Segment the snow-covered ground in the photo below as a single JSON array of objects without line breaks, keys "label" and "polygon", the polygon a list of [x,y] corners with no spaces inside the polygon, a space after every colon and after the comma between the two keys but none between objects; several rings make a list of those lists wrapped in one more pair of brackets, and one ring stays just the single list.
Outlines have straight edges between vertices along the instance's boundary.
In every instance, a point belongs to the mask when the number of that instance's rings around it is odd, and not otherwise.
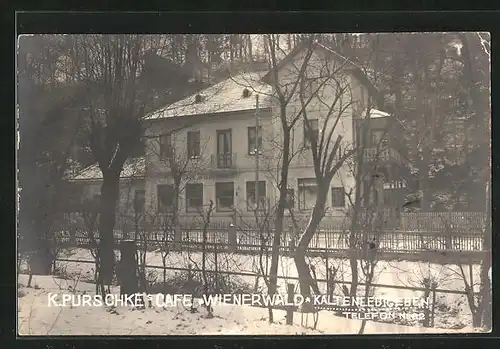
[{"label": "snow-covered ground", "polygon": [[[167,308],[148,308],[140,310],[129,307],[118,307],[113,309],[105,307],[48,307],[48,296],[50,292],[82,294],[94,294],[95,284],[80,282],[76,286],[69,281],[55,278],[51,276],[34,276],[32,282],[33,288],[26,288],[28,275],[19,275],[18,320],[18,331],[20,335],[284,335],[357,334],[361,325],[361,320],[354,320],[336,316],[327,311],[320,311],[316,330],[301,325],[301,313],[294,313],[294,325],[285,325],[285,311],[274,310],[275,323],[269,324],[267,320],[267,310],[263,308],[227,305],[214,308],[214,318],[207,318],[205,308],[193,314],[181,305]],[[367,321],[364,333],[369,334],[432,333],[456,333],[458,330],[448,330],[405,326]],[[312,315],[309,313],[308,324],[312,325]],[[468,331],[463,328],[460,332]],[[112,292],[118,292],[115,288]]]},{"label": "snow-covered ground", "polygon": [[[437,282],[439,289],[452,290],[464,290],[464,285],[459,266],[453,264],[445,265],[426,262],[393,260],[385,261],[380,260],[377,264],[373,283],[388,285],[412,287],[422,287],[423,278],[429,277]],[[218,272],[227,272],[257,273],[260,271],[260,259],[258,255],[246,255],[231,253],[217,253]],[[175,252],[171,251],[166,257],[166,267],[185,268],[191,265],[193,269],[201,269],[202,252]],[[93,276],[93,263],[58,262],[57,265],[64,268],[69,275],[88,275]],[[350,282],[351,278],[349,261],[345,259],[329,258],[328,266],[338,268],[336,280]],[[282,277],[298,277],[293,258],[281,256],[277,274]],[[64,251],[60,254],[60,258],[85,261],[95,261],[88,249],[76,248]],[[320,257],[308,258],[308,263],[314,266],[318,279],[326,279],[326,261]],[[161,275],[162,256],[160,251],[153,251],[146,254],[146,265],[159,267],[159,269],[151,268]],[[391,294],[398,297],[415,297],[414,291],[392,289]],[[206,266],[207,270],[215,270],[215,258],[213,253],[207,253]],[[473,277],[476,282],[479,276],[479,265],[473,265]],[[270,256],[267,262],[265,256],[262,261],[263,265],[270,264]],[[469,278],[468,266],[463,266],[465,273]],[[361,265],[359,265],[359,275],[363,277]],[[175,271],[169,270],[167,275],[174,275]],[[247,280],[252,284],[255,280],[251,277]],[[279,285],[284,288],[285,280]],[[116,251],[117,260],[120,252]],[[386,289],[379,289],[383,294]],[[397,295],[392,293],[397,291]]]},{"label": "snow-covered ground", "polygon": [[[423,262],[401,261],[379,261],[377,265],[373,284],[407,287],[422,287],[422,280],[428,277],[437,282],[437,289],[457,291],[464,291],[464,284],[460,269],[457,265],[442,265]],[[465,295],[446,293],[436,293],[435,327],[445,329],[465,329],[471,327],[472,317]],[[224,253],[219,253],[217,257],[218,272],[228,271],[254,274],[259,273],[259,256]],[[61,261],[55,264],[64,277],[92,283],[94,274],[94,263],[85,263],[65,262]],[[166,258],[166,267],[187,268],[189,264],[194,269],[201,269],[202,254],[198,252],[170,252]],[[292,282],[298,287],[296,280],[285,280],[284,277],[298,277],[293,259],[281,256],[277,275],[281,277],[278,281],[278,292],[284,294],[286,290],[286,282]],[[423,297],[423,291],[385,287],[375,287],[371,295],[384,298],[389,300],[398,298]],[[333,266],[338,270],[335,278],[338,282],[334,294],[343,295],[341,288],[343,282],[349,282],[351,278],[350,263],[346,260],[332,258],[328,260],[329,267]],[[156,282],[163,281],[162,259],[160,251],[147,252],[146,261],[147,266],[155,266],[159,268],[147,268],[151,278],[156,278]],[[59,257],[68,259],[94,261],[88,250],[79,248],[64,251]],[[315,266],[317,279],[325,279],[326,264],[324,260],[318,257],[309,259],[309,263]],[[251,275],[235,275],[230,278],[246,285],[253,290],[257,278]],[[207,253],[207,270],[214,270],[214,253]],[[472,275],[475,283],[479,280],[479,265],[473,265]],[[261,277],[258,281],[258,291],[265,293],[266,289],[264,281]],[[179,274],[180,270],[167,270],[167,279]],[[326,283],[319,283],[320,292],[326,293]],[[465,274],[469,279],[469,266],[463,266]],[[361,285],[358,289],[358,295],[363,295],[364,289]],[[359,269],[360,278],[363,283],[363,274],[360,264]]]}]

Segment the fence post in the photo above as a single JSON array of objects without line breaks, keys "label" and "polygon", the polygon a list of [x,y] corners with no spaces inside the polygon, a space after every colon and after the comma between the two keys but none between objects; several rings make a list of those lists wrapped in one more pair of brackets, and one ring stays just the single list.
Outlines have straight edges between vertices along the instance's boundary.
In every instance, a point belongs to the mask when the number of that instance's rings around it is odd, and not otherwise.
[{"label": "fence post", "polygon": [[235,252],[237,249],[237,237],[236,228],[234,224],[232,223],[230,223],[228,229],[228,237],[229,247],[230,251]]},{"label": "fence post", "polygon": [[134,240],[123,240],[120,244],[120,260],[117,271],[117,276],[119,281],[120,287],[120,294],[124,295],[133,294],[138,292],[137,262],[136,255],[136,245]]},{"label": "fence post", "polygon": [[[288,304],[293,304],[294,296],[294,292],[295,288],[294,284],[288,283],[287,286],[287,290]],[[287,309],[286,320],[286,324],[289,325],[293,325],[293,316],[294,312],[293,305],[288,305]]]},{"label": "fence post", "polygon": [[[428,299],[430,294],[431,287],[431,283],[429,278],[424,278],[423,282],[424,284],[425,289],[424,294],[424,299]],[[423,326],[426,327],[430,327],[430,320],[429,307],[427,304],[424,308],[424,317]]]},{"label": "fence post", "polygon": [[430,319],[431,327],[434,327],[435,309],[436,297],[436,293],[437,283],[435,282],[433,282],[431,286],[432,290],[432,303],[431,314]]}]

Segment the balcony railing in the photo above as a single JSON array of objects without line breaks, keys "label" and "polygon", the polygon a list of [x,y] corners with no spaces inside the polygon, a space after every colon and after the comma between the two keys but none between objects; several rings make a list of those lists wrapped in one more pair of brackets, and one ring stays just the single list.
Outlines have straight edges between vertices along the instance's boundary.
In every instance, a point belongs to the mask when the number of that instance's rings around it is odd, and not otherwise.
[{"label": "balcony railing", "polygon": [[212,168],[215,169],[235,169],[236,167],[236,154],[234,153],[227,153],[225,154],[218,154],[212,155]]},{"label": "balcony railing", "polygon": [[393,148],[380,149],[378,148],[368,148],[364,150],[364,158],[366,162],[380,161],[384,162],[388,161],[395,162],[401,162],[402,160],[401,156],[397,150]]}]

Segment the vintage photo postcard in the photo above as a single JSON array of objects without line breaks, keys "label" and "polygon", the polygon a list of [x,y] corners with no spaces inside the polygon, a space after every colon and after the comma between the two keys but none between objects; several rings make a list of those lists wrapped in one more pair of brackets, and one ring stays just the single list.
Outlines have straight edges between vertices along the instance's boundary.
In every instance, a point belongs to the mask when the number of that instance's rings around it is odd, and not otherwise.
[{"label": "vintage photo postcard", "polygon": [[18,269],[18,335],[292,335],[461,333],[490,332],[492,315],[491,286],[490,139],[490,34],[483,32],[393,33],[171,34],[36,34],[19,36],[17,49]]}]

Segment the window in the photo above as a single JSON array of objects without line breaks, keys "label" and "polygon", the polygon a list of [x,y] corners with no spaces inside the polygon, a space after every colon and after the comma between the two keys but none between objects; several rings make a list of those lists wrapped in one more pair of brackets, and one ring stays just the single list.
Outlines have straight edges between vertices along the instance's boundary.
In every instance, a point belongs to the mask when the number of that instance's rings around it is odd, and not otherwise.
[{"label": "window", "polygon": [[145,209],[145,190],[135,190],[134,197],[134,211],[137,213],[143,213]]},{"label": "window", "polygon": [[374,130],[370,130],[370,141],[371,147],[377,147],[382,145],[382,139],[384,135],[384,131],[379,129],[372,129]]},{"label": "window", "polygon": [[363,198],[364,206],[367,207],[370,205],[370,202],[373,198],[373,182],[372,184],[370,180],[364,180],[363,183],[363,194],[362,192]]},{"label": "window", "polygon": [[191,158],[198,158],[200,155],[200,131],[191,131],[187,133],[187,143],[188,157]]},{"label": "window", "polygon": [[[318,140],[319,132],[319,124],[317,119],[312,119],[305,122],[304,123],[304,143],[306,147],[309,147],[311,143],[311,139],[316,139],[316,141]],[[309,128],[308,126],[307,124],[309,124]]]},{"label": "window", "polygon": [[255,155],[258,146],[259,152],[260,155],[262,152],[262,126],[259,126],[258,133],[258,143],[257,145],[257,140],[256,127],[254,126],[252,127],[248,127],[248,154],[251,155]]},{"label": "window", "polygon": [[[253,210],[257,208],[256,206],[257,202],[256,199],[257,195],[256,190],[256,181],[250,181],[246,183],[246,187],[247,209],[249,210]],[[259,209],[262,209],[266,207],[266,181],[259,181],[258,188],[259,205]]]},{"label": "window", "polygon": [[231,129],[226,130],[217,130],[217,168],[232,168],[232,144]]},{"label": "window", "polygon": [[383,184],[382,179],[380,175],[372,175],[372,178],[364,181],[363,190],[363,200],[366,208],[371,205],[375,205],[382,204],[381,200],[384,198],[380,195],[383,195]]},{"label": "window", "polygon": [[190,183],[186,185],[186,212],[198,212],[199,208],[203,205],[203,183]]},{"label": "window", "polygon": [[216,184],[216,207],[217,211],[230,211],[233,209],[234,201],[234,182],[220,182]]},{"label": "window", "polygon": [[401,183],[396,183],[396,185],[391,187],[386,187],[386,185],[384,185],[383,193],[383,197],[384,205],[387,206],[401,206],[404,201],[404,188]]},{"label": "window", "polygon": [[392,206],[396,204],[397,202],[397,189],[384,189],[384,194],[383,198],[384,202],[384,206]]},{"label": "window", "polygon": [[308,210],[313,208],[315,204],[317,193],[317,186],[316,179],[312,178],[308,178],[304,179],[298,179],[298,188],[299,210]]},{"label": "window", "polygon": [[174,206],[174,190],[173,185],[159,185],[157,186],[158,208],[158,212],[164,213],[172,211]]},{"label": "window", "polygon": [[343,187],[333,187],[332,190],[332,207],[336,207],[340,208],[341,207],[345,207],[345,191]]},{"label": "window", "polygon": [[84,196],[84,186],[79,183],[69,183],[66,191],[67,195],[67,202],[64,208],[69,212],[75,212],[81,210],[81,205],[83,201],[82,199]]},{"label": "window", "polygon": [[295,198],[294,189],[287,189],[286,194],[286,200],[285,207],[288,209],[293,209],[295,205]]},{"label": "window", "polygon": [[171,159],[173,154],[172,138],[172,134],[170,133],[166,133],[168,134],[161,135],[160,138],[160,159],[166,160],[167,159]]}]

